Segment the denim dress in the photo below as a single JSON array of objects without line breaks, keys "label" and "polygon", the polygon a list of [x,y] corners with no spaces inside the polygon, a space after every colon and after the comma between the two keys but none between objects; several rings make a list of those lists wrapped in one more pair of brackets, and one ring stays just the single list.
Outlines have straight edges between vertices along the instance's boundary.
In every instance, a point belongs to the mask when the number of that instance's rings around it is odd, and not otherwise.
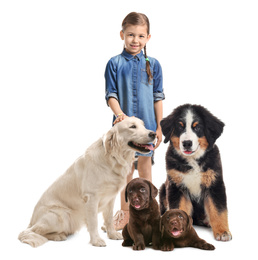
[{"label": "denim dress", "polygon": [[[107,102],[112,97],[117,99],[123,112],[128,116],[134,116],[144,121],[145,127],[150,130],[156,132],[157,126],[154,108],[154,102],[165,99],[163,91],[162,70],[158,61],[154,58],[149,57],[151,72],[154,78],[149,82],[146,70],[146,61],[142,51],[136,55],[131,55],[124,50],[121,54],[111,58],[107,64],[105,72],[106,88],[106,93],[105,97]],[[146,156],[152,156],[151,152]],[[137,155],[144,156],[143,154],[139,154]],[[113,121],[115,120],[115,115]]]}]

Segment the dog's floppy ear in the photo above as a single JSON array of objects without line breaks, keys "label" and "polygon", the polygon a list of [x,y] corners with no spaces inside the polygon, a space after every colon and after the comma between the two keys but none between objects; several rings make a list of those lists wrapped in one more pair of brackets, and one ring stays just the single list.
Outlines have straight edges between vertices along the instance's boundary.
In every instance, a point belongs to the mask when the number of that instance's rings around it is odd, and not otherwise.
[{"label": "dog's floppy ear", "polygon": [[149,181],[145,179],[144,180],[149,186],[150,192],[150,196],[152,199],[156,199],[155,198],[158,194],[158,189]]},{"label": "dog's floppy ear", "polygon": [[170,139],[174,129],[174,115],[172,112],[170,115],[162,119],[160,123],[162,131],[162,132],[165,137],[164,143],[167,143]]},{"label": "dog's floppy ear", "polygon": [[104,135],[103,140],[105,150],[105,154],[111,153],[113,149],[115,151],[116,151],[120,144],[120,141],[119,136],[115,127],[113,127]]},{"label": "dog's floppy ear", "polygon": [[187,222],[187,228],[188,230],[192,227],[193,223],[193,221],[192,217],[187,214],[186,213],[188,221]]},{"label": "dog's floppy ear", "polygon": [[170,139],[174,132],[177,120],[179,120],[180,116],[181,116],[183,111],[187,109],[192,106],[189,104],[184,104],[186,105],[177,106],[179,107],[175,108],[171,114],[161,120],[160,124],[161,126],[162,132],[165,137],[164,143],[167,143]]},{"label": "dog's floppy ear", "polygon": [[127,190],[129,183],[126,185],[125,192],[125,202],[128,202],[128,194]]},{"label": "dog's floppy ear", "polygon": [[218,137],[222,134],[225,124],[220,120],[212,114],[205,108],[201,106],[197,106],[196,108],[199,113],[199,114],[203,120],[205,126],[204,129],[205,135],[209,144],[209,148],[212,148],[214,144]]}]

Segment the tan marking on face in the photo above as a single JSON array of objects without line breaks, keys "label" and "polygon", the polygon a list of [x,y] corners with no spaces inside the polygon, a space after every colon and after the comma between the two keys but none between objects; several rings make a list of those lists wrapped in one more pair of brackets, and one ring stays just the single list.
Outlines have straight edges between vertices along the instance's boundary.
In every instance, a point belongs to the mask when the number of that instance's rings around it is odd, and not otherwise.
[{"label": "tan marking on face", "polygon": [[181,149],[179,148],[179,144],[180,140],[179,137],[173,136],[172,135],[171,140],[175,149]]},{"label": "tan marking on face", "polygon": [[182,123],[180,120],[179,124],[183,127],[184,127],[183,121]]},{"label": "tan marking on face", "polygon": [[193,127],[195,127],[200,123],[197,121],[193,123]]},{"label": "tan marking on face", "polygon": [[209,144],[205,136],[201,137],[198,139],[198,140],[200,147],[204,150],[206,150],[208,148]]}]

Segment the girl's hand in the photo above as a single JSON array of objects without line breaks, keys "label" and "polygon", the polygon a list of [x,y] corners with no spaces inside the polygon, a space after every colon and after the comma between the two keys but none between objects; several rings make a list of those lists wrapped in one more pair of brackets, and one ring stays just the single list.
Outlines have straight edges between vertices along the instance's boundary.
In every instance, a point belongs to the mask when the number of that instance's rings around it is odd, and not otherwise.
[{"label": "girl's hand", "polygon": [[122,113],[118,115],[113,124],[115,125],[116,123],[120,122],[126,118],[128,116],[123,113]]},{"label": "girl's hand", "polygon": [[162,132],[161,127],[158,127],[156,131],[156,137],[157,139],[154,149],[157,149],[162,141]]}]

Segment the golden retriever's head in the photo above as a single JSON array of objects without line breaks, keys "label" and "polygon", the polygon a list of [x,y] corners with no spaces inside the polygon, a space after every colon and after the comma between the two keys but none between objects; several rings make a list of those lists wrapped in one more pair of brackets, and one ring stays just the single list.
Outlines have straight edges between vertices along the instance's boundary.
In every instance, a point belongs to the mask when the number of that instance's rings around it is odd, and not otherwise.
[{"label": "golden retriever's head", "polygon": [[109,152],[114,151],[121,152],[130,149],[138,152],[146,154],[150,152],[154,149],[152,144],[156,137],[156,133],[152,131],[145,128],[143,121],[135,117],[127,117],[127,118],[113,126],[113,128],[105,135],[105,139],[104,141],[105,145],[106,153],[111,153]]}]

